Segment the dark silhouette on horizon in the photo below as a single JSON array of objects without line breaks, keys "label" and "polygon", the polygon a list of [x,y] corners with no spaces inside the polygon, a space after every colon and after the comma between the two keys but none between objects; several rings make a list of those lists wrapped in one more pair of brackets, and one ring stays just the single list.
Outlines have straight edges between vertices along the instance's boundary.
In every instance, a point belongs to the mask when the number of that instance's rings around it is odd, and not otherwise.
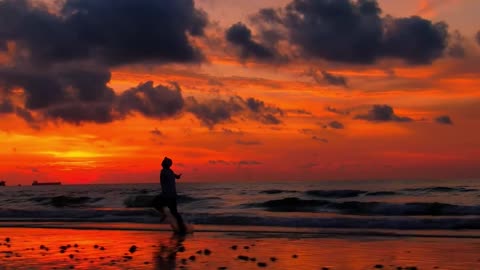
[{"label": "dark silhouette on horizon", "polygon": [[32,186],[45,185],[61,185],[61,182],[39,182],[35,180],[34,182],[33,180]]},{"label": "dark silhouette on horizon", "polygon": [[0,181],[0,186],[6,186],[6,182],[4,181]]},{"label": "dark silhouette on horizon", "polygon": [[186,227],[182,217],[178,212],[177,207],[176,179],[180,179],[182,174],[175,174],[171,167],[173,165],[173,161],[169,158],[165,157],[161,164],[162,165],[162,169],[160,173],[160,180],[162,192],[161,195],[155,197],[153,204],[154,208],[163,214],[163,207],[165,206],[169,208],[170,212],[175,218],[177,222],[178,226],[178,233],[182,234],[186,234]]}]

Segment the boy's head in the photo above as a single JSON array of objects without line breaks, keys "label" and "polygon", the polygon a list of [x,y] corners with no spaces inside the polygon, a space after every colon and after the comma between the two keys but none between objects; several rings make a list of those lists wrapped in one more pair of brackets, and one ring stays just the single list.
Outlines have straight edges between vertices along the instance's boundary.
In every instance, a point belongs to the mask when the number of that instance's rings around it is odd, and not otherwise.
[{"label": "boy's head", "polygon": [[165,157],[161,164],[163,168],[167,168],[167,169],[171,167],[173,163],[173,162],[170,158],[166,157]]}]

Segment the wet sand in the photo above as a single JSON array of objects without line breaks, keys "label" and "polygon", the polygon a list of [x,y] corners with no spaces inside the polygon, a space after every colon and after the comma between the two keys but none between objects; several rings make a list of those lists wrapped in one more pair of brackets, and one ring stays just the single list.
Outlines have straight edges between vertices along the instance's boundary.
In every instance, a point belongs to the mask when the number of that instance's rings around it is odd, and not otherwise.
[{"label": "wet sand", "polygon": [[0,269],[451,269],[480,269],[480,239],[476,238],[397,237],[330,235],[319,235],[245,232],[199,232],[183,237],[176,236],[167,231],[146,230],[102,229],[28,228],[19,228],[1,227],[0,232]]}]

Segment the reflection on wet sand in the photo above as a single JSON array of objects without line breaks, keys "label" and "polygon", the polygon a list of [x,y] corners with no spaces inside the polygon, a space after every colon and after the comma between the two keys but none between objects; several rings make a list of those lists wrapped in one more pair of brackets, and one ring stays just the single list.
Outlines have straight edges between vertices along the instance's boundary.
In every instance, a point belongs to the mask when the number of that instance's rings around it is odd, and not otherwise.
[{"label": "reflection on wet sand", "polygon": [[184,250],[183,243],[186,238],[184,235],[173,234],[170,238],[166,243],[161,242],[157,251],[154,255],[155,269],[166,269],[164,270],[176,269],[177,263],[177,252]]},{"label": "reflection on wet sand", "polygon": [[[95,230],[8,228],[0,228],[0,269],[161,269],[165,270],[187,268],[191,270],[216,269],[258,269],[262,266],[272,270],[289,269],[320,269],[325,268],[341,270],[360,269],[396,269],[400,268],[405,269],[448,269],[453,270],[480,269],[479,238],[389,237],[345,236],[302,237],[301,233],[295,237],[291,233],[287,236],[277,233],[266,235],[255,233],[240,233],[200,232],[185,237],[174,235],[170,232],[122,230]],[[131,230],[136,224],[131,224]]]}]

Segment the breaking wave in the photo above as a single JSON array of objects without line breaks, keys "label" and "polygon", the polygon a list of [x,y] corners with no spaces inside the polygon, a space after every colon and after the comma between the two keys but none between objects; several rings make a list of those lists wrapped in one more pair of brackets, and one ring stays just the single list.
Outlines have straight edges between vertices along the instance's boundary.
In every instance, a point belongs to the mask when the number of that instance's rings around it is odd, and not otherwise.
[{"label": "breaking wave", "polygon": [[84,197],[61,196],[55,196],[53,197],[34,197],[29,200],[35,202],[36,202],[42,205],[46,205],[56,207],[58,208],[63,207],[77,207],[86,206],[90,204],[95,203],[99,201],[105,199],[103,198],[93,198],[84,196]]},{"label": "breaking wave", "polygon": [[270,200],[262,203],[248,204],[247,207],[260,207],[272,212],[331,212],[351,215],[396,216],[453,216],[476,215],[480,215],[480,206],[456,205],[436,202],[430,203],[418,202],[398,204],[382,202],[363,202],[355,201],[339,202],[324,200],[307,200],[293,197],[276,200]]},{"label": "breaking wave", "polygon": [[368,193],[366,192],[368,191],[356,190],[309,190],[311,191],[306,191],[306,194],[312,196],[328,198],[343,198],[356,197],[360,195]]},{"label": "breaking wave", "polygon": [[[289,217],[236,215],[201,213],[195,214],[185,214],[184,216],[187,221],[192,224],[215,225],[267,226],[276,227],[331,228],[386,229],[406,230],[441,229],[480,229],[480,218],[476,217],[442,217],[438,218],[428,217],[368,217],[364,216],[350,217]],[[153,212],[148,209],[80,209],[49,210],[26,210],[0,209],[0,221],[12,221],[81,222],[128,222],[154,224],[159,223],[159,217]]]}]

